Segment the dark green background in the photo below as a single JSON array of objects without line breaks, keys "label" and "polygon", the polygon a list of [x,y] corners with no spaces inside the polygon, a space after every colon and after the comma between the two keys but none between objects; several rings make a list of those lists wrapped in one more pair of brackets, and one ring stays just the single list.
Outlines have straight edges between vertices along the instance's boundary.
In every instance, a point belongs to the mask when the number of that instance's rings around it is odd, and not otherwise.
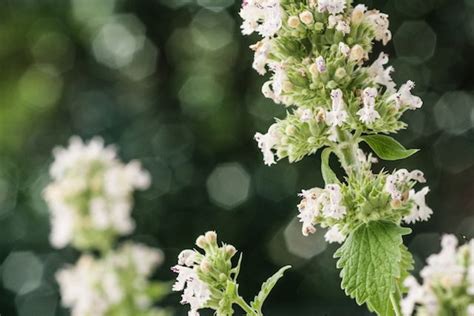
[{"label": "dark green background", "polygon": [[[257,37],[243,38],[239,31],[239,0],[55,0],[12,0],[0,2],[0,254],[1,270],[0,315],[68,315],[60,306],[53,273],[57,268],[76,260],[78,253],[71,249],[53,250],[48,243],[49,224],[47,209],[40,192],[48,181],[47,171],[53,146],[64,143],[74,134],[87,138],[98,135],[117,145],[124,160],[139,158],[153,175],[153,188],[137,195],[134,213],[138,228],[132,238],[162,248],[167,259],[156,276],[170,281],[174,276],[169,270],[180,250],[192,246],[196,236],[214,228],[222,240],[233,244],[244,253],[240,290],[248,299],[257,292],[262,281],[282,265],[290,264],[294,266],[273,292],[266,306],[266,315],[368,315],[364,308],[359,308],[342,293],[332,254],[336,247],[325,245],[321,231],[311,238],[301,237],[299,224],[295,222],[299,190],[322,185],[318,154],[290,166],[285,160],[272,167],[265,167],[253,138],[255,131],[266,131],[274,116],[283,117],[284,109],[263,98],[259,91],[264,80],[251,69],[252,55],[248,47]],[[394,79],[400,84],[411,78],[417,83],[416,91],[425,101],[425,107],[404,117],[411,127],[399,135],[399,140],[408,147],[423,149],[417,155],[405,161],[379,164],[378,168],[420,168],[426,173],[431,189],[428,201],[436,213],[429,222],[415,225],[413,234],[405,239],[416,258],[418,270],[427,255],[437,250],[441,231],[455,233],[461,238],[474,238],[474,137],[473,53],[474,37],[474,0],[392,0],[365,2],[390,14],[394,41],[386,47],[396,68]],[[164,303],[178,307],[177,315],[184,315],[186,309],[179,305],[179,294],[174,294]],[[375,57],[381,48],[377,44]]]}]

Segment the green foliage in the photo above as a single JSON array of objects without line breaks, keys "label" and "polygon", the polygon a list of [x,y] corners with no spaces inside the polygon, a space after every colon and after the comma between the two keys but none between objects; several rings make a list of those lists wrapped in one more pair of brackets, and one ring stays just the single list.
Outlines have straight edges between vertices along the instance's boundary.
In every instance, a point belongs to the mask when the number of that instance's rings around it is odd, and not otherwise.
[{"label": "green foliage", "polygon": [[325,148],[327,149],[324,149],[321,155],[321,170],[323,178],[326,184],[330,184],[339,183],[339,181],[336,175],[329,165],[329,159],[332,152],[333,151],[329,148]]},{"label": "green foliage", "polygon": [[362,225],[350,235],[343,245],[338,250],[334,256],[339,259],[336,266],[341,269],[342,287],[351,298],[355,298],[356,302],[360,305],[366,303],[369,309],[382,316],[393,315],[393,308],[390,301],[390,296],[395,292],[397,285],[397,281],[402,275],[401,269],[406,267],[406,262],[403,258],[401,247],[403,242],[402,236],[409,233],[409,229],[403,228],[393,222],[373,221]]},{"label": "green foliage", "polygon": [[372,149],[381,159],[388,160],[398,160],[408,158],[420,150],[416,149],[407,149],[392,137],[383,135],[367,135],[361,137],[363,141],[367,143]]},{"label": "green foliage", "polygon": [[265,281],[262,285],[261,289],[257,295],[251,303],[251,307],[260,313],[262,308],[263,304],[271,291],[274,287],[278,281],[279,279],[283,277],[285,271],[292,267],[290,266],[285,266],[279,270],[273,275]]}]

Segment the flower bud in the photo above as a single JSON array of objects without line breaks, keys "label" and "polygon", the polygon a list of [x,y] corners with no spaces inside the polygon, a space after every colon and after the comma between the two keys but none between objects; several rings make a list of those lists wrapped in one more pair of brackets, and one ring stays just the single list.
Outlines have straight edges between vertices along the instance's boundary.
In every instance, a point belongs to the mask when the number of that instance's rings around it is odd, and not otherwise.
[{"label": "flower bud", "polygon": [[365,13],[362,7],[357,6],[353,11],[351,16],[351,20],[353,24],[360,24],[363,20],[365,16]]},{"label": "flower bud", "polygon": [[366,53],[363,48],[363,47],[359,45],[354,45],[356,46],[352,47],[349,58],[352,61],[358,62],[362,61],[365,57]]},{"label": "flower bud", "polygon": [[309,25],[313,24],[314,20],[313,16],[311,12],[306,10],[307,11],[303,11],[305,12],[300,13],[299,17],[302,22],[307,25]]},{"label": "flower bud", "polygon": [[205,273],[209,273],[211,269],[211,264],[207,259],[203,259],[200,265],[200,270]]},{"label": "flower bud", "polygon": [[296,131],[296,128],[292,125],[288,125],[285,130],[285,133],[290,136],[294,135]]},{"label": "flower bud", "polygon": [[179,254],[178,259],[178,264],[183,265],[189,266],[189,267],[193,266],[195,259],[196,256],[195,251],[191,250],[187,249],[189,250],[184,250]]},{"label": "flower bud", "polygon": [[300,21],[298,17],[294,16],[290,16],[288,20],[288,22],[287,22],[289,27],[295,29],[299,27],[300,23]]},{"label": "flower bud", "polygon": [[217,235],[215,231],[209,231],[205,233],[205,237],[207,241],[208,244],[213,245],[211,244],[216,244],[217,239]]},{"label": "flower bud", "polygon": [[202,249],[203,249],[207,248],[208,244],[208,243],[205,236],[202,235],[200,236],[196,239],[196,245]]},{"label": "flower bud", "polygon": [[293,86],[291,82],[287,81],[284,81],[283,83],[282,90],[285,92],[291,92],[293,90]]},{"label": "flower bud", "polygon": [[337,69],[335,73],[335,77],[338,79],[344,79],[342,78],[346,77],[347,73],[345,69],[341,67]]},{"label": "flower bud", "polygon": [[309,68],[310,73],[315,77],[317,77],[319,74],[318,68],[316,64],[317,63],[313,63]]},{"label": "flower bud", "polygon": [[220,273],[219,275],[219,279],[221,282],[225,282],[227,280],[227,276],[223,273]]},{"label": "flower bud", "polygon": [[401,201],[398,199],[393,199],[390,204],[393,209],[396,209],[400,208],[401,204]]},{"label": "flower bud", "polygon": [[338,84],[334,81],[332,80],[328,82],[327,87],[328,89],[333,90],[337,88],[338,86]]},{"label": "flower bud", "polygon": [[237,251],[235,247],[231,245],[226,245],[225,248],[225,252],[228,257],[231,258],[237,253]]},{"label": "flower bud", "polygon": [[323,23],[319,22],[317,22],[314,24],[314,28],[316,31],[320,31],[324,30],[325,27]]}]

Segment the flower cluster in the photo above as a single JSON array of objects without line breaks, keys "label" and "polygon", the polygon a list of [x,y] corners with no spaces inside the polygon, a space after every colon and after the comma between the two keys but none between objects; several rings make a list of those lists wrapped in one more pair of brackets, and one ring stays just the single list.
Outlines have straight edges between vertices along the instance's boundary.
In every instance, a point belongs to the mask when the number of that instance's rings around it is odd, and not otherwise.
[{"label": "flower cluster", "polygon": [[356,176],[349,174],[347,183],[327,184],[324,189],[316,188],[305,190],[300,194],[302,200],[298,206],[299,212],[298,216],[303,225],[302,230],[304,236],[316,232],[315,224],[318,224],[324,228],[329,227],[324,239],[331,243],[342,243],[348,234],[364,222],[371,220],[390,220],[396,222],[412,223],[418,221],[426,221],[433,212],[425,203],[425,196],[428,191],[426,187],[417,192],[412,188],[418,183],[425,183],[423,172],[416,170],[409,172],[405,169],[396,170],[391,174],[382,173],[373,175],[370,170],[371,164],[377,160],[370,155],[366,156],[360,149],[357,156],[362,169]]},{"label": "flower cluster", "polygon": [[72,137],[68,148],[55,148],[54,153],[55,162],[51,165],[50,172],[53,182],[47,186],[43,194],[51,212],[52,228],[50,239],[53,246],[60,249],[72,243],[78,249],[101,248],[107,248],[117,235],[129,234],[134,228],[134,223],[130,215],[133,204],[132,194],[135,189],[146,189],[150,183],[150,175],[142,169],[139,161],[132,161],[125,165],[116,157],[116,150],[112,147],[105,147],[102,139],[95,138],[86,143],[76,137]]},{"label": "flower cluster", "polygon": [[[287,117],[272,124],[267,133],[258,133],[254,136],[263,154],[265,164],[270,166],[285,157],[292,163],[325,147],[338,157],[347,174],[347,183],[341,183],[336,179],[326,184],[325,189],[317,188],[301,192],[303,199],[299,206],[299,217],[303,225],[303,234],[314,233],[316,224],[329,228],[326,237],[327,241],[342,243],[347,235],[360,224],[372,220],[384,220],[409,223],[427,220],[432,212],[425,202],[428,186],[417,192],[413,188],[417,182],[424,183],[423,173],[417,170],[412,172],[402,169],[389,174],[385,173],[372,174],[370,168],[372,156],[366,157],[358,145],[365,135],[394,133],[406,126],[400,119],[405,111],[421,108],[423,101],[412,93],[415,84],[410,80],[397,89],[391,75],[394,70],[389,64],[388,54],[382,53],[372,63],[368,62],[374,41],[381,41],[385,46],[391,39],[388,16],[376,10],[368,10],[365,5],[352,6],[350,1],[343,0],[277,1],[255,0],[244,2],[241,13],[243,20],[243,34],[249,34],[249,24],[254,26],[251,30],[259,32],[263,39],[250,47],[256,52],[253,66],[261,76],[271,71],[271,78],[261,87],[264,96],[288,107]],[[264,26],[272,32],[258,31]]]},{"label": "flower cluster", "polygon": [[81,251],[98,250],[98,256],[84,253],[74,265],[61,270],[55,275],[60,286],[63,306],[71,308],[72,315],[83,316],[112,316],[129,315],[160,316],[169,314],[165,310],[153,307],[155,300],[168,293],[168,286],[161,283],[148,281],[154,270],[162,261],[161,251],[140,244],[125,242],[115,248],[114,244],[120,235],[131,233],[135,226],[131,216],[134,189],[146,189],[150,183],[150,175],[142,169],[138,161],[133,161],[125,165],[117,157],[115,149],[111,146],[105,147],[101,138],[95,138],[86,143],[76,137],[72,137],[68,148],[57,148],[53,151],[55,159],[49,171],[54,181],[45,188],[44,196],[50,208],[52,224],[51,242],[54,247],[61,248],[70,244]]},{"label": "flower cluster", "polygon": [[63,305],[70,308],[72,315],[81,316],[103,315],[105,316],[122,315],[126,314],[131,315],[156,316],[166,315],[164,310],[152,308],[154,300],[166,293],[166,289],[159,283],[150,283],[147,279],[162,260],[162,256],[159,251],[139,244],[126,243],[117,250],[100,259],[96,259],[90,255],[84,254],[75,265],[59,271],[56,275],[61,291]]},{"label": "flower cluster", "polygon": [[208,308],[214,310],[216,315],[234,315],[233,304],[238,305],[249,316],[262,316],[262,305],[279,278],[283,276],[284,271],[291,267],[287,266],[278,271],[263,284],[260,292],[249,305],[238,293],[239,284],[237,282],[242,257],[240,256],[238,263],[234,266],[231,259],[236,255],[237,251],[234,246],[226,244],[218,245],[217,240],[217,235],[214,231],[210,231],[200,236],[196,239],[196,245],[202,250],[204,250],[204,254],[199,251],[187,249],[182,251],[178,257],[178,264],[171,268],[177,275],[177,279],[172,289],[175,291],[183,291],[181,303],[190,305],[189,316],[198,316],[200,309]]},{"label": "flower cluster", "polygon": [[231,245],[222,245],[220,248],[217,243],[217,233],[210,231],[203,235],[198,237],[196,241],[196,245],[205,251],[204,255],[195,250],[185,250],[180,253],[178,257],[178,264],[171,269],[178,274],[176,283],[172,286],[174,291],[183,291],[181,304],[189,304],[191,309],[189,315],[199,315],[198,310],[204,308],[212,308],[220,315],[228,315],[232,314],[232,301],[228,301],[226,294],[228,287],[235,286],[233,282],[237,276],[238,269],[232,267],[231,259],[236,253],[236,249]]},{"label": "flower cluster", "polygon": [[408,290],[408,294],[402,301],[401,305],[403,315],[409,316],[416,312],[416,315],[422,316],[443,315],[457,315],[474,316],[474,240],[471,240],[469,244],[458,247],[458,241],[456,237],[452,235],[444,235],[442,240],[440,253],[432,255],[427,259],[427,265],[421,271],[421,276],[424,282],[420,285],[416,279],[411,276],[406,279],[404,283]]}]

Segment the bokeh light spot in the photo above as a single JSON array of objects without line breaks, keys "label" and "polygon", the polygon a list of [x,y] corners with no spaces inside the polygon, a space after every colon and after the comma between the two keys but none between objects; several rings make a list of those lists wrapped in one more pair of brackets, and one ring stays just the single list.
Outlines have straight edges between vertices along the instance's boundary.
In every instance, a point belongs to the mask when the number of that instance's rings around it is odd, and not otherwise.
[{"label": "bokeh light spot", "polygon": [[284,236],[287,249],[290,253],[301,258],[309,259],[323,252],[327,247],[327,243],[324,239],[324,235],[325,231],[321,229],[318,229],[315,234],[305,237],[302,233],[301,229],[302,225],[296,216],[287,226],[284,231]]},{"label": "bokeh light spot", "polygon": [[394,37],[394,45],[398,56],[405,59],[411,63],[415,64],[419,64],[424,62],[431,58],[434,54],[437,40],[436,34],[426,22],[422,21],[410,21],[408,22],[404,22],[397,31]]},{"label": "bokeh light spot", "polygon": [[40,286],[43,273],[43,265],[37,256],[36,256],[31,252],[21,251],[23,252],[12,252],[5,260],[2,269],[2,278],[4,287],[18,294],[24,294],[34,290],[39,286]]},{"label": "bokeh light spot", "polygon": [[240,164],[236,163],[225,163],[217,166],[210,175],[207,180],[207,188],[209,196],[213,203],[228,210],[235,208],[247,200],[250,190],[250,176]]},{"label": "bokeh light spot", "polygon": [[444,94],[439,100],[435,106],[434,111],[436,121],[438,126],[442,129],[451,134],[458,135],[462,134],[471,129],[474,123],[472,119],[472,115],[474,108],[474,97],[469,93],[462,91],[452,91]]}]

